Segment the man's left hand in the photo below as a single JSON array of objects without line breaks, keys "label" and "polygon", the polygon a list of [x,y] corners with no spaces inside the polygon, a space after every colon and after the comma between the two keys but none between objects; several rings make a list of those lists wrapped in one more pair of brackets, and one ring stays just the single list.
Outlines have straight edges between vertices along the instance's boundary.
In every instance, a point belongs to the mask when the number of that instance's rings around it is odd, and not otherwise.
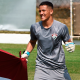
[{"label": "man's left hand", "polygon": [[65,45],[66,50],[69,52],[74,52],[75,48],[75,44],[72,42],[66,42]]}]

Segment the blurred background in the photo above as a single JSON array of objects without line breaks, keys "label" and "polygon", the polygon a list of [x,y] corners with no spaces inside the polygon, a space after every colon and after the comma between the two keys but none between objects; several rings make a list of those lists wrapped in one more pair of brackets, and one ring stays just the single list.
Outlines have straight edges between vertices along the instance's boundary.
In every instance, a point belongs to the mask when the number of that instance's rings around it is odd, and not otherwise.
[{"label": "blurred background", "polygon": [[15,31],[29,31],[30,29],[31,24],[35,23],[36,13],[36,0],[0,0],[0,30]]}]

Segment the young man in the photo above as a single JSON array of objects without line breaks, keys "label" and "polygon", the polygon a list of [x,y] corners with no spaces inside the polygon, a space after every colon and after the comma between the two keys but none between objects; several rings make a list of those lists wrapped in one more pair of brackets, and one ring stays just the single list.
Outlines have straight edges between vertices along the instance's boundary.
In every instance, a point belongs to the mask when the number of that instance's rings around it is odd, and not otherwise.
[{"label": "young man", "polygon": [[36,43],[36,41],[38,41],[37,50],[36,66],[34,80],[71,80],[71,79],[68,73],[65,63],[65,58],[64,51],[62,46],[62,42],[63,40],[66,45],[66,47],[67,51],[72,52],[73,52],[75,47],[74,43],[72,43],[69,35],[68,29],[66,25],[58,21],[54,20],[52,16],[53,12],[53,5],[52,3],[48,1],[46,1],[42,2],[39,6],[39,12],[41,19],[41,21],[36,23],[31,26],[31,40],[29,42],[26,50],[22,56],[22,58],[24,58],[28,59],[28,57],[30,54],[30,53],[33,49]]}]

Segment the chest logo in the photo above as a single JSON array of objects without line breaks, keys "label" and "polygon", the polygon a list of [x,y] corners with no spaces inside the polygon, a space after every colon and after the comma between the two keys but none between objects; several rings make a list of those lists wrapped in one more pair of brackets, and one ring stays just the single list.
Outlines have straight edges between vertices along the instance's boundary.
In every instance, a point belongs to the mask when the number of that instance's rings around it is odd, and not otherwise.
[{"label": "chest logo", "polygon": [[53,33],[55,34],[52,34],[52,38],[55,40],[57,38],[57,34]]}]

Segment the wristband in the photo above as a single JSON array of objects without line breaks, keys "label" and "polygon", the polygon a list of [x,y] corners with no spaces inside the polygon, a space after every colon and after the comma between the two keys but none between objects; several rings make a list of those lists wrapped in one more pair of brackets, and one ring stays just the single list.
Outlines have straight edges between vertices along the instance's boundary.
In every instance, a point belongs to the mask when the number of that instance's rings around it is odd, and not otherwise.
[{"label": "wristband", "polygon": [[66,43],[65,47],[66,46],[68,46],[70,44],[74,45],[74,43],[72,42],[70,43]]},{"label": "wristband", "polygon": [[29,57],[30,53],[31,52],[26,51],[25,52]]}]

